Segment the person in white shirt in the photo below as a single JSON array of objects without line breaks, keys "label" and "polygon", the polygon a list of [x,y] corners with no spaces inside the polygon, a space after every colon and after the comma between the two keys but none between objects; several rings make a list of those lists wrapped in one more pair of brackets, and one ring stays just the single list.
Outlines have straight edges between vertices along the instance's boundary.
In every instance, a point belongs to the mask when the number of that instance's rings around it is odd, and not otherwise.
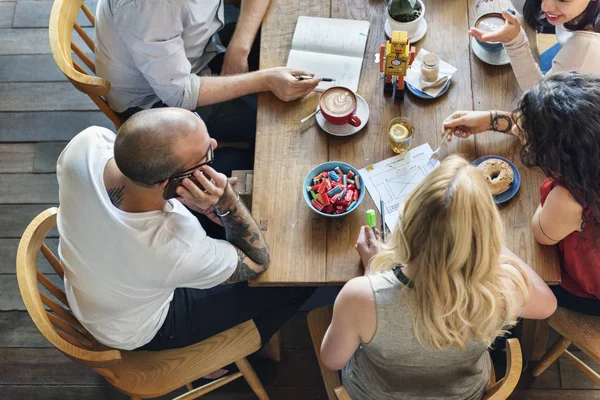
[{"label": "person in white shirt", "polygon": [[[307,95],[319,84],[320,78],[298,80],[294,77],[310,73],[281,67],[258,70],[258,45],[257,34],[270,0],[242,0],[236,24],[236,8],[232,5],[225,5],[223,0],[99,0],[97,7],[95,60],[97,75],[109,81],[111,85],[107,98],[110,107],[126,119],[140,110],[155,107],[178,107],[198,111],[212,135],[219,141],[254,143],[257,102],[256,92],[270,91],[283,101],[290,101]],[[252,169],[252,151],[247,151],[249,160],[245,169]]]},{"label": "person in white shirt", "polygon": [[[141,349],[156,350],[188,346],[245,321],[253,319],[264,343],[296,312],[312,292],[312,288],[249,288],[246,282],[266,270],[270,257],[266,242],[258,226],[224,175],[215,171],[210,165],[215,158],[216,140],[210,137],[202,120],[189,111],[176,108],[144,110],[130,118],[120,129],[116,137],[110,130],[95,126],[84,130],[71,141],[59,157],[57,167],[60,205],[57,220],[60,237],[59,252],[65,271],[64,283],[68,301],[75,316],[97,340],[108,346],[125,350]],[[184,205],[223,225],[226,241],[209,237],[198,220]]]},{"label": "person in white shirt", "polygon": [[[522,5],[525,19],[532,26],[537,26],[543,17],[551,24],[557,26],[557,36],[564,41],[561,49],[552,61],[552,68],[548,71],[547,76],[559,73],[576,71],[582,74],[591,74],[600,77],[600,0],[573,0],[569,1],[553,0],[523,0],[514,2],[517,8]],[[509,56],[512,67],[520,86],[523,91],[529,90],[544,77],[532,55],[527,38],[517,18],[506,11],[502,11],[506,23],[502,28],[494,32],[484,32],[476,28],[470,28],[469,33],[480,41],[493,42],[502,42]],[[565,34],[563,27],[568,30],[571,34]]]}]

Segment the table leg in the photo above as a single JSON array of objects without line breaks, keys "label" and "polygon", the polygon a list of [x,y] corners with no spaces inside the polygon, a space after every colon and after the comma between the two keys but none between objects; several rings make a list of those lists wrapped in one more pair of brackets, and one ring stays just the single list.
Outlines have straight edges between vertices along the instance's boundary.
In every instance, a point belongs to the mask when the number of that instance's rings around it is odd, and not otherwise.
[{"label": "table leg", "polygon": [[547,320],[535,320],[523,319],[522,322],[521,344],[524,356],[527,360],[534,361],[539,361],[546,351],[547,338],[549,325]]}]

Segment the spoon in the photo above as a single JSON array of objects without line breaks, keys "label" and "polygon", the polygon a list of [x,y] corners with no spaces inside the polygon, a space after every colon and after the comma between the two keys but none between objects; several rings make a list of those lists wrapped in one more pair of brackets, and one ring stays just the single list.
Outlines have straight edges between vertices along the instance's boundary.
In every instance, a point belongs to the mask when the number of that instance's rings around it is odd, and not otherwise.
[{"label": "spoon", "polygon": [[316,108],[318,109],[306,117],[301,120],[300,123],[302,124],[304,123],[314,116],[319,112],[320,112],[320,108]]},{"label": "spoon", "polygon": [[441,154],[441,148],[445,143],[447,147],[447,142],[446,138],[451,131],[450,127],[444,131],[444,132],[442,136],[442,142],[438,147],[432,154],[430,157],[431,160],[433,158],[439,161],[442,161]]},{"label": "spoon", "polygon": [[435,87],[445,83],[448,81],[448,76],[444,76],[432,83],[425,85],[422,86],[422,89],[426,89]]}]

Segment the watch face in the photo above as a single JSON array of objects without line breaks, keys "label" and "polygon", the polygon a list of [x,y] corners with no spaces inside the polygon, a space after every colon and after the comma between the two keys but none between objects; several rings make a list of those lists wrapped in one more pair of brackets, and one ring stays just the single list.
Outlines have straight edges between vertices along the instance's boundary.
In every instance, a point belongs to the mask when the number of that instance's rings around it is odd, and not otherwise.
[{"label": "watch face", "polygon": [[397,66],[401,64],[401,61],[399,59],[395,59],[391,61],[391,63],[392,65]]}]

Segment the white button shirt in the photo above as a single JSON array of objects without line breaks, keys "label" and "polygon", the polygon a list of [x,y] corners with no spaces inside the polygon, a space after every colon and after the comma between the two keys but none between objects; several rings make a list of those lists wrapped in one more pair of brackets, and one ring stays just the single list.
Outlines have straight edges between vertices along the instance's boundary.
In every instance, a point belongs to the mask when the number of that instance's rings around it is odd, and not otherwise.
[{"label": "white button shirt", "polygon": [[109,81],[111,86],[107,99],[110,107],[117,112],[122,112],[132,107],[149,108],[159,100],[170,106],[191,109],[196,108],[201,80],[199,76],[211,74],[207,64],[219,53],[225,50],[216,34],[224,25],[224,6],[222,0],[99,0],[96,14],[96,43],[95,54],[97,75]]}]

